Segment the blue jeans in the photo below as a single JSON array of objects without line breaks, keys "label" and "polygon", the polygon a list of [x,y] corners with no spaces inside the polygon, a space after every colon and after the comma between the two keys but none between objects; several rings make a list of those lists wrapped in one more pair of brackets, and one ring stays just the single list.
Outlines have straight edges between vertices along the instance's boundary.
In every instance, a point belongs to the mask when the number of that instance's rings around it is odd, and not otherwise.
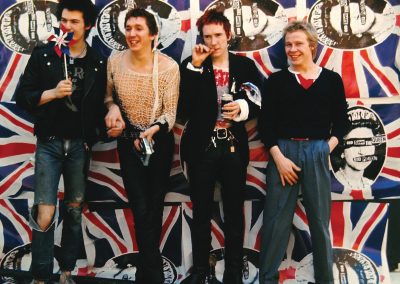
[{"label": "blue jeans", "polygon": [[37,223],[38,204],[51,205],[56,206],[59,181],[62,173],[64,180],[64,205],[62,209],[63,217],[63,227],[61,243],[61,251],[59,261],[60,267],[62,271],[70,271],[74,269],[77,258],[79,254],[82,237],[81,224],[81,206],[77,207],[69,206],[69,203],[83,203],[85,192],[89,153],[81,139],[62,139],[58,138],[44,139],[38,138],[35,159],[35,184],[34,205],[32,208],[30,216],[30,224],[32,228],[32,259],[31,270],[34,278],[40,280],[46,280],[50,278],[53,272],[54,244],[54,235],[55,223],[57,219],[57,212],[53,217],[52,222],[44,232]]},{"label": "blue jeans", "polygon": [[331,207],[331,186],[328,161],[329,151],[329,146],[325,140],[318,140],[296,141],[283,139],[278,141],[278,145],[283,155],[292,161],[301,168],[299,181],[291,187],[288,183],[285,187],[282,186],[278,170],[274,161],[270,158],[267,168],[267,191],[263,216],[262,239],[260,258],[260,284],[278,283],[278,269],[286,251],[299,191],[301,189],[311,235],[315,281],[319,284],[333,283],[333,274],[332,270],[333,264],[332,250],[329,231],[329,226]]}]

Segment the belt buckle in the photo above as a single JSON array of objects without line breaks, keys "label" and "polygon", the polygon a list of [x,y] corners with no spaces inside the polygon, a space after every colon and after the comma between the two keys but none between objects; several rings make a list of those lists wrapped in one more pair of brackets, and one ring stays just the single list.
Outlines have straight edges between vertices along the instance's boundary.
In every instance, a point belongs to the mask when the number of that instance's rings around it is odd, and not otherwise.
[{"label": "belt buckle", "polygon": [[220,140],[225,139],[228,137],[228,130],[225,128],[217,128],[216,131],[216,138]]}]

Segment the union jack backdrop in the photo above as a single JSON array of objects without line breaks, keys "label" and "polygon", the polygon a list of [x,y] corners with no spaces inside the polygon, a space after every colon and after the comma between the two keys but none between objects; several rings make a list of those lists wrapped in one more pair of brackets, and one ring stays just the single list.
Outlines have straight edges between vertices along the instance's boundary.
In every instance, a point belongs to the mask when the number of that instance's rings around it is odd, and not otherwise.
[{"label": "union jack backdrop", "polygon": [[[287,66],[281,37],[283,27],[292,20],[303,19],[314,25],[318,32],[319,44],[316,63],[341,74],[349,104],[348,114],[356,129],[358,120],[371,120],[375,129],[361,136],[349,138],[331,154],[332,196],[335,201],[332,207],[331,229],[335,259],[334,270],[337,283],[390,283],[385,253],[387,209],[385,199],[400,197],[400,41],[400,4],[398,0],[317,0],[150,0],[94,0],[101,13],[88,38],[88,42],[107,57],[113,50],[123,49],[125,44],[120,24],[127,10],[136,5],[147,7],[157,14],[161,24],[160,49],[178,62],[188,57],[194,44],[200,40],[195,25],[196,19],[208,8],[220,7],[232,22],[234,38],[230,47],[233,52],[251,58],[265,77]],[[55,16],[56,0],[1,0],[0,7],[0,270],[29,271],[31,231],[28,224],[28,214],[33,201],[34,157],[36,139],[33,135],[33,119],[14,104],[14,92],[35,43],[45,43],[58,24]],[[94,145],[89,175],[87,201],[83,216],[82,258],[78,262],[74,274],[102,278],[134,280],[137,257],[133,216],[127,208],[127,196],[123,187],[115,140]],[[166,198],[160,247],[164,258],[166,283],[178,283],[187,276],[192,264],[190,232],[192,213],[185,168],[180,158],[180,141],[185,125],[178,121],[173,130],[176,144],[171,171],[171,189]],[[258,283],[258,257],[263,204],[266,189],[265,170],[269,157],[259,139],[255,120],[247,124],[250,149],[250,161],[247,172],[246,200],[245,205],[244,267],[243,276],[244,283]],[[313,280],[311,244],[304,207],[299,201],[294,220],[294,226],[285,258],[280,268],[280,283],[306,283]],[[212,224],[212,248],[210,258],[213,274],[219,282],[222,278],[224,248],[222,205],[216,201]],[[358,180],[346,174],[346,167],[351,161],[363,164],[363,176]],[[62,225],[62,216],[60,216],[56,232],[55,247],[56,259]],[[13,277],[0,275],[0,283],[17,283]],[[371,152],[351,156],[350,148]],[[59,199],[63,199],[63,182],[61,178],[59,186]],[[60,269],[55,261],[55,274]],[[235,17],[239,11],[243,17]]]}]

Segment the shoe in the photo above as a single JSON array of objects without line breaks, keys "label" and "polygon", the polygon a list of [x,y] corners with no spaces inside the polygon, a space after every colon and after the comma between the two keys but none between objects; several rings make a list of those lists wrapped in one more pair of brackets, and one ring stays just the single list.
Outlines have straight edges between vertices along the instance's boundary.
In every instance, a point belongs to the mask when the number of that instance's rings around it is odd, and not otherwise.
[{"label": "shoe", "polygon": [[73,279],[71,274],[68,274],[64,272],[62,272],[60,276],[59,283],[60,284],[76,284],[76,283]]},{"label": "shoe", "polygon": [[241,273],[227,273],[225,272],[223,276],[223,283],[226,284],[243,284],[242,275]]}]

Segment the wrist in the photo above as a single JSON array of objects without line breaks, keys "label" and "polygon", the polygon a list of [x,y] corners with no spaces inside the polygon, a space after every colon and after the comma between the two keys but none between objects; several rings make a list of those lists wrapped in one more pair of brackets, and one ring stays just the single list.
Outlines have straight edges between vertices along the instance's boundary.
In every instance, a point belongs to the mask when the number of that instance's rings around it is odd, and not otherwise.
[{"label": "wrist", "polygon": [[201,68],[202,66],[202,62],[192,60],[192,62],[191,63],[194,68]]},{"label": "wrist", "polygon": [[106,108],[110,111],[112,109],[116,107],[118,108],[118,106],[112,101],[107,102],[105,104]]}]

